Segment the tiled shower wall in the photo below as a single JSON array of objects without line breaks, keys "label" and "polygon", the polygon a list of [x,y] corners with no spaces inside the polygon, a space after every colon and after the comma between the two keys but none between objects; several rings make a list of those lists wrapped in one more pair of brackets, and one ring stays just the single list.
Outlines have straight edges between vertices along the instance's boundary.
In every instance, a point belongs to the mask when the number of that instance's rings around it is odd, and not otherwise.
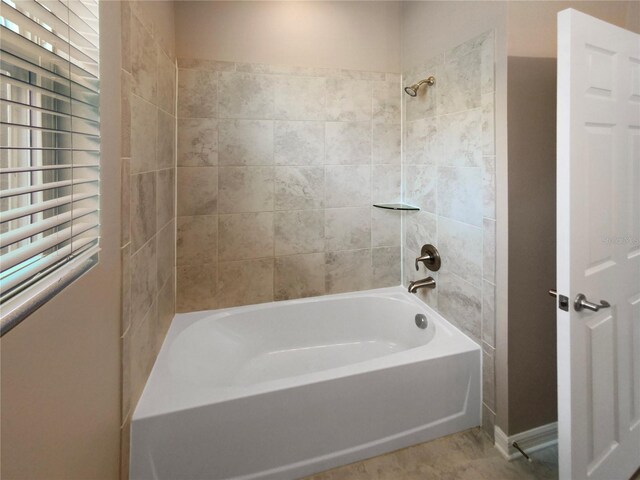
[{"label": "tiled shower wall", "polygon": [[166,39],[161,39],[135,2],[122,2],[122,180],[122,314],[122,448],[121,453],[122,479],[128,478],[129,430],[130,419],[175,311],[175,178],[176,172],[175,133],[176,64],[173,52],[168,48]]},{"label": "tiled shower wall", "polygon": [[180,312],[226,307],[396,285],[400,284],[400,214],[371,207],[373,203],[399,201],[401,177],[400,144],[401,99],[400,76],[395,74],[234,63],[179,58],[178,89],[177,254],[177,308]]},{"label": "tiled shower wall", "polygon": [[[404,246],[403,252],[404,282],[431,275],[437,280],[436,290],[418,292],[422,299],[441,312],[443,316],[479,343],[483,350],[483,425],[492,437],[495,414],[494,358],[495,348],[495,169],[494,112],[494,32],[488,32],[417,66],[412,66],[404,72],[405,83],[409,84],[431,75],[437,77],[435,86],[421,89],[419,97],[404,99],[405,124],[404,133],[403,177],[404,201],[420,207],[420,212],[404,212],[403,230]],[[422,267],[416,272],[413,263],[424,242],[436,245],[442,256],[442,268],[436,275]]]}]

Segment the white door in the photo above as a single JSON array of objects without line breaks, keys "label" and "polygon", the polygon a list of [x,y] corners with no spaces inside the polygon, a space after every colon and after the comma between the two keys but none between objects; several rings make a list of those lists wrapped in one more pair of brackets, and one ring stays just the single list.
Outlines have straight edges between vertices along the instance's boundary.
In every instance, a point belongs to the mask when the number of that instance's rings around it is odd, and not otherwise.
[{"label": "white door", "polygon": [[[560,479],[586,479],[627,480],[640,465],[640,36],[569,8],[558,15],[557,220],[557,291],[569,298],[566,312],[559,307],[557,321]],[[573,304],[580,293],[595,305],[605,304],[598,312],[584,308],[578,312]]]}]

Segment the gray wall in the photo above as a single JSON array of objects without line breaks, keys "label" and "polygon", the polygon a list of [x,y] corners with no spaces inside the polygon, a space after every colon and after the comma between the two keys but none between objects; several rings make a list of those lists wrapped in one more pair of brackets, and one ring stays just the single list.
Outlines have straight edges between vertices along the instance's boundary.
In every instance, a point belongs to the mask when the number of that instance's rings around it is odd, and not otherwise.
[{"label": "gray wall", "polygon": [[556,421],[557,415],[556,356],[556,321],[555,302],[547,293],[548,289],[555,288],[556,266],[556,150],[556,58],[508,57],[509,171],[509,308],[508,351],[509,372],[509,433],[514,434]]}]

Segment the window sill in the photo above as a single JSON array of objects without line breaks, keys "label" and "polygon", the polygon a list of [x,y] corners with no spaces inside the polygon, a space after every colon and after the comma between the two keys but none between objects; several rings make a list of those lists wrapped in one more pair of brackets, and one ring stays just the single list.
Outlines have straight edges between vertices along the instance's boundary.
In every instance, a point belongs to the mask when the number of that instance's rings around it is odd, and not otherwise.
[{"label": "window sill", "polygon": [[57,271],[52,273],[28,289],[9,300],[0,307],[0,338],[76,280],[86,273],[98,263],[98,250],[92,249],[85,253]]}]

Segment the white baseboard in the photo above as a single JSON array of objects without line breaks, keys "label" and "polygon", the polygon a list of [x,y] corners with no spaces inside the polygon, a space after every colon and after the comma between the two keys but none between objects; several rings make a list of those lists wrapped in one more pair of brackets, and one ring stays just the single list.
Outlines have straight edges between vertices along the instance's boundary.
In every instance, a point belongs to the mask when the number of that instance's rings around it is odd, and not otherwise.
[{"label": "white baseboard", "polygon": [[517,442],[520,447],[528,454],[556,444],[558,440],[558,429],[557,422],[555,422],[523,432],[511,436],[507,436],[498,426],[495,426],[495,446],[508,461],[521,457],[521,453],[513,447],[513,442]]}]

